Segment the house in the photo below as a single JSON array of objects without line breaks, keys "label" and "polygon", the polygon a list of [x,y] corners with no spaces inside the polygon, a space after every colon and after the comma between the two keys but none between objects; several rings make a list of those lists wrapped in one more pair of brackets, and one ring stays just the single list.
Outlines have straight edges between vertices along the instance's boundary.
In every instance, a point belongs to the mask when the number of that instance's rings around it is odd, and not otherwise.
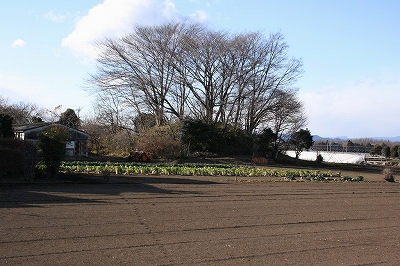
[{"label": "house", "polygon": [[38,134],[50,128],[55,126],[62,127],[66,128],[70,133],[70,138],[66,145],[66,156],[88,156],[87,145],[89,134],[83,131],[65,126],[57,123],[39,122],[41,123],[35,123],[14,125],[13,128],[15,138],[23,140],[29,140],[34,142],[38,142]]}]

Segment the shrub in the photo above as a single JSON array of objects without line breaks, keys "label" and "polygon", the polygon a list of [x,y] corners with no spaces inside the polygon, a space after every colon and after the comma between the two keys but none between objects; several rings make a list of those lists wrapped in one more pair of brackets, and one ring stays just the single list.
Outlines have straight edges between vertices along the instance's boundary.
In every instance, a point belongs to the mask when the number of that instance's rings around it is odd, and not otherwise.
[{"label": "shrub", "polygon": [[316,162],[320,163],[323,162],[323,156],[320,154],[318,154],[316,158]]},{"label": "shrub", "polygon": [[10,115],[6,114],[0,113],[0,138],[12,138],[14,135],[12,127],[13,119]]},{"label": "shrub", "polygon": [[180,128],[181,138],[181,142],[185,155],[189,155],[196,152],[215,152],[219,150],[219,145],[217,144],[222,142],[219,140],[214,127],[200,120],[188,119],[181,122]]},{"label": "shrub", "polygon": [[81,128],[89,134],[88,145],[88,149],[91,154],[101,155],[118,156],[128,156],[130,151],[135,147],[134,143],[133,134],[133,130],[123,129],[114,129],[110,127],[96,124],[92,123],[86,123]]},{"label": "shrub", "polygon": [[137,141],[136,149],[147,152],[150,152],[154,158],[175,158],[180,156],[180,143],[176,138],[174,134],[174,129],[169,126],[159,126],[150,128],[142,132]]},{"label": "shrub", "polygon": [[53,179],[58,171],[61,162],[65,156],[66,150],[66,142],[69,138],[69,134],[67,130],[63,127],[58,127],[56,126],[42,132],[38,135],[39,139],[39,146],[43,160],[46,166],[46,170],[50,173],[50,177]]},{"label": "shrub", "polygon": [[124,156],[124,157],[129,155],[129,151],[133,148],[134,144],[133,138],[131,133],[133,132],[126,130],[119,130],[114,133],[110,132],[102,139],[103,150],[103,154],[105,155],[118,156]]},{"label": "shrub", "polygon": [[395,182],[394,176],[394,172],[392,168],[390,167],[388,167],[383,170],[384,180],[386,180],[388,182]]},{"label": "shrub", "polygon": [[229,155],[234,154],[251,154],[253,147],[253,140],[251,136],[239,128],[229,125],[221,123],[208,124],[201,120],[186,119],[180,124],[181,142],[185,155],[189,155],[196,152],[205,153],[203,152]]},{"label": "shrub", "polygon": [[0,139],[0,177],[14,177],[14,176],[22,178],[25,180],[30,180],[34,177],[35,171],[35,166],[37,162],[37,152],[35,144],[29,141],[18,140],[14,139]]},{"label": "shrub", "polygon": [[276,151],[273,144],[275,140],[276,141],[277,137],[275,133],[269,128],[265,128],[259,133],[254,134],[254,153],[258,155],[261,154],[266,157],[271,157],[269,158],[275,157]]}]

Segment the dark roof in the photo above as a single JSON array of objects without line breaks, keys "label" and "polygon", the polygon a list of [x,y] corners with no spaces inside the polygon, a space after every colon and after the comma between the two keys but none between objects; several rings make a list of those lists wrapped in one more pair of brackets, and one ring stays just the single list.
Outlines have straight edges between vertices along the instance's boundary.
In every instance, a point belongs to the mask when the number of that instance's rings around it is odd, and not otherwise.
[{"label": "dark roof", "polygon": [[51,123],[45,122],[40,122],[36,123],[24,124],[19,124],[13,125],[13,130],[17,132],[21,132],[33,129],[47,126],[51,125]]},{"label": "dark roof", "polygon": [[68,127],[61,124],[56,123],[42,122],[38,122],[40,123],[21,124],[17,124],[13,125],[13,131],[16,132],[24,132],[32,130],[37,129],[43,128],[43,130],[51,126],[59,126],[67,128],[69,130],[74,132],[78,134],[82,134],[88,136],[90,135],[87,132],[73,128]]}]

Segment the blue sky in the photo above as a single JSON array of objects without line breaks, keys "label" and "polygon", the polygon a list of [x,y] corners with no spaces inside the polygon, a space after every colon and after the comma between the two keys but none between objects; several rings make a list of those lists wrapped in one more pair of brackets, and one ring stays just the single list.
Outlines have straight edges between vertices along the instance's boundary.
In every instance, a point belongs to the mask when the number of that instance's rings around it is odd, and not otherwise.
[{"label": "blue sky", "polygon": [[269,1],[249,0],[245,1],[211,0],[68,0],[34,0],[0,0],[0,33],[0,95],[13,103],[21,101],[34,103],[43,108],[52,109],[61,104],[63,108],[82,109],[81,114],[88,115],[92,112],[93,97],[83,90],[85,80],[94,70],[94,59],[96,55],[93,45],[93,41],[108,37],[119,36],[130,31],[135,24],[155,25],[172,19],[187,18],[203,23],[214,29],[235,32],[259,31],[266,35],[279,31],[283,34],[290,47],[289,52],[291,56],[302,58],[305,72],[296,85],[299,89],[299,96],[304,104],[311,133],[326,137],[345,136],[352,138],[400,136],[400,0],[345,0],[325,1],[291,0]]}]

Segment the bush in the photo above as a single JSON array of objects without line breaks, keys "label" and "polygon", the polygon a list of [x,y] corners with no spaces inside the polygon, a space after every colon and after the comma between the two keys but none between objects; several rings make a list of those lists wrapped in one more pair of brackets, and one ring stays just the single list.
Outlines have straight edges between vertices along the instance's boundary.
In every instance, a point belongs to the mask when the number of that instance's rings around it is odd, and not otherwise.
[{"label": "bush", "polygon": [[394,172],[392,168],[390,167],[383,169],[384,180],[386,180],[388,182],[395,182],[394,176]]},{"label": "bush", "polygon": [[129,151],[133,148],[134,144],[134,142],[131,134],[132,132],[125,130],[119,130],[113,133],[110,130],[109,133],[102,138],[102,149],[100,154],[112,156],[121,156],[125,157],[129,155]]},{"label": "bush", "polygon": [[154,158],[175,158],[180,156],[180,144],[175,135],[174,134],[174,125],[169,126],[152,127],[146,130],[143,130],[141,135],[137,139],[136,149],[147,152],[150,152]]},{"label": "bush", "polygon": [[18,177],[25,180],[29,180],[33,179],[35,172],[35,168],[37,161],[37,150],[35,144],[29,141],[18,140],[14,139],[0,139],[0,178],[5,177]]},{"label": "bush", "polygon": [[46,166],[46,169],[50,175],[51,178],[53,179],[58,171],[61,161],[64,159],[66,151],[66,142],[69,137],[69,132],[63,127],[58,127],[56,126],[42,132],[38,135],[39,139],[39,146],[43,160]]},{"label": "bush", "polygon": [[116,156],[128,156],[130,151],[135,147],[134,142],[133,135],[133,131],[131,130],[120,129],[116,130],[110,127],[96,124],[94,123],[86,123],[81,128],[89,134],[88,145],[88,149],[91,154],[101,155]]},{"label": "bush", "polygon": [[251,154],[253,150],[253,141],[252,137],[242,130],[233,126],[220,123],[212,124],[208,124],[200,120],[195,120],[189,119],[182,122],[180,127],[181,135],[181,142],[185,154],[188,155],[198,152],[203,153],[211,153],[228,155]]},{"label": "bush", "polygon": [[12,138],[14,135],[12,127],[13,119],[10,115],[6,114],[0,113],[0,138]]},{"label": "bush", "polygon": [[217,133],[220,137],[221,141],[222,141],[220,154],[229,155],[250,155],[253,151],[253,137],[241,129],[230,125],[224,125],[220,124],[217,128]]},{"label": "bush", "polygon": [[316,158],[316,162],[320,163],[323,162],[323,156],[320,154],[318,154]]},{"label": "bush", "polygon": [[262,155],[267,158],[271,158],[275,157],[276,151],[273,144],[274,142],[277,138],[276,134],[269,128],[265,128],[259,133],[254,134],[254,153],[257,155]]},{"label": "bush", "polygon": [[215,152],[219,149],[219,145],[215,142],[219,142],[215,132],[214,127],[200,120],[188,119],[181,122],[180,127],[182,150],[185,155],[189,155],[196,152]]}]

